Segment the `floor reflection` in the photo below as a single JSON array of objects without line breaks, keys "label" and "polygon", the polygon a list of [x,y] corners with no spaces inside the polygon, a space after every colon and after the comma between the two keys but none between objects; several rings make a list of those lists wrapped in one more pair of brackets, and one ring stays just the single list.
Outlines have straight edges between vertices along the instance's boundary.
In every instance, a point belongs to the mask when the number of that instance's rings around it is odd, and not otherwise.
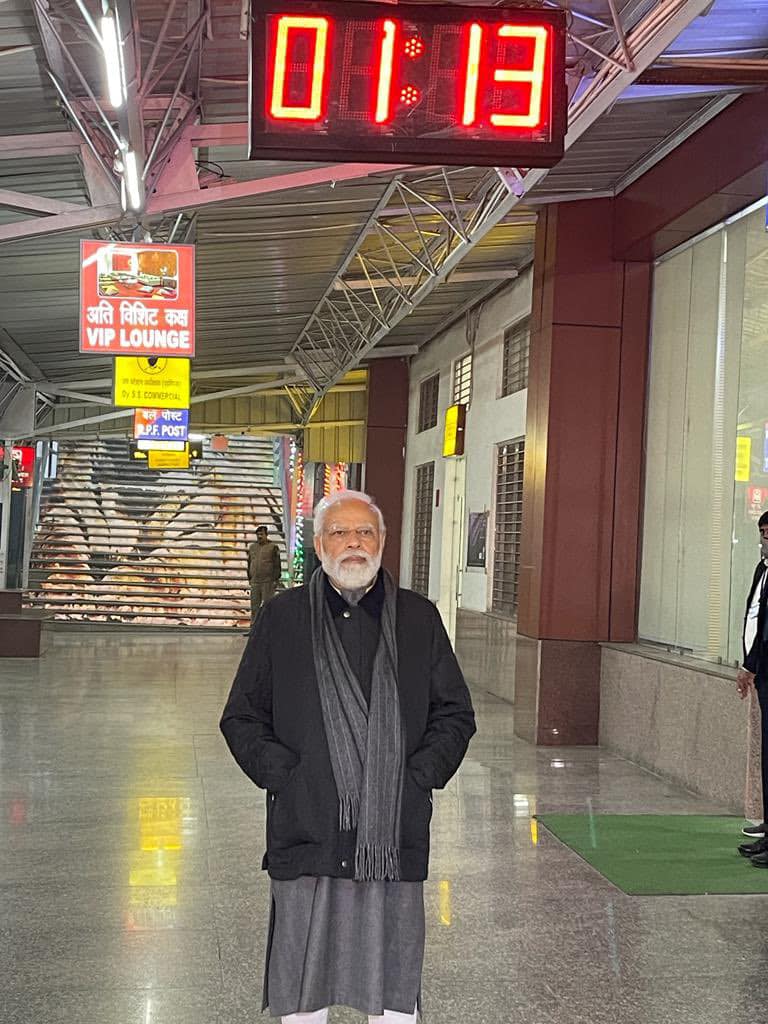
[{"label": "floor reflection", "polygon": [[132,829],[138,840],[138,849],[131,851],[129,873],[129,904],[126,914],[126,928],[130,931],[167,929],[177,927],[177,916],[179,875],[184,852],[184,838],[193,832],[196,819],[192,813],[192,800],[187,797],[140,797],[138,801],[138,829]]},{"label": "floor reflection", "polygon": [[[0,669],[0,957],[2,1024],[252,1024],[260,1019],[261,975],[267,924],[268,881],[260,869],[264,823],[263,799],[229,758],[216,723],[244,643],[241,635],[208,637],[190,633],[178,638],[123,634],[57,635],[52,653],[40,663],[4,663]],[[767,897],[627,897],[539,826],[535,815],[549,812],[718,813],[722,810],[598,748],[533,748],[514,738],[510,706],[476,692],[479,728],[462,771],[445,790],[435,794],[430,878],[426,885],[428,940],[423,994],[429,1024],[754,1024],[768,995],[768,951],[763,920]],[[359,1016],[340,1010],[331,1024],[360,1024]]]}]

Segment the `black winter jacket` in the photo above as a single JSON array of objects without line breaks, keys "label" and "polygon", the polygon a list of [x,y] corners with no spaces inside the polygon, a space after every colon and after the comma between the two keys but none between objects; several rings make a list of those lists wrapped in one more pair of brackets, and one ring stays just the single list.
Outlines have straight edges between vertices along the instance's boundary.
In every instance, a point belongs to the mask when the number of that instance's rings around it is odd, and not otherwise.
[{"label": "black winter jacket", "polygon": [[[765,656],[768,646],[768,586],[763,588],[760,602],[756,637],[751,649],[747,651],[744,645],[744,656],[743,665],[749,671],[758,676],[757,685],[763,685],[766,672],[766,660]],[[744,620],[744,636],[746,636],[746,627],[753,598],[756,590],[762,584],[763,576],[766,571],[765,563],[761,559],[756,568],[747,599]]]},{"label": "black winter jacket", "polygon": [[[355,835],[338,830],[338,798],[326,738],[313,658],[308,588],[302,587],[283,592],[264,606],[253,627],[221,721],[221,729],[238,764],[257,786],[267,790],[267,849],[262,866],[276,879],[292,879],[303,875],[341,877],[353,876]],[[404,881],[420,881],[428,876],[429,828],[432,811],[431,789],[444,787],[459,767],[476,727],[469,693],[437,610],[430,602],[408,590],[399,589],[397,598],[398,682],[402,717],[405,725],[407,766],[401,821],[401,875]]]}]

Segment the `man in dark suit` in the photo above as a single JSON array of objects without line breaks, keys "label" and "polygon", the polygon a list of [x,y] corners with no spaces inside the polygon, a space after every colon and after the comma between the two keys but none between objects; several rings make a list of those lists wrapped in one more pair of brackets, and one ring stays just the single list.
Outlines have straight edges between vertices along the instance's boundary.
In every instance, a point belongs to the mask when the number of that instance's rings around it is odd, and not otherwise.
[{"label": "man in dark suit", "polygon": [[763,822],[755,826],[749,826],[742,831],[753,841],[740,845],[739,852],[744,856],[750,858],[754,866],[768,868],[768,838],[766,834],[766,822],[768,818],[768,512],[764,512],[758,523],[761,547],[761,559],[755,571],[746,606],[743,636],[744,660],[737,677],[737,688],[742,700],[748,696],[752,685],[756,690],[760,704],[762,725],[761,752],[763,803]]}]

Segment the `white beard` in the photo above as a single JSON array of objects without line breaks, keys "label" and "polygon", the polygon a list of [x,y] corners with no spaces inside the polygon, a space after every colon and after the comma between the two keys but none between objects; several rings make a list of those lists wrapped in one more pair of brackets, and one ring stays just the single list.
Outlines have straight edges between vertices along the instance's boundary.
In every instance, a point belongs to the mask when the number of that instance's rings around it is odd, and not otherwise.
[{"label": "white beard", "polygon": [[327,554],[323,550],[321,558],[322,567],[327,576],[342,589],[349,590],[357,590],[369,587],[374,581],[380,569],[382,558],[381,550],[375,557],[361,551],[357,557],[365,558],[365,564],[345,564],[345,559],[350,558],[348,554],[336,559]]}]

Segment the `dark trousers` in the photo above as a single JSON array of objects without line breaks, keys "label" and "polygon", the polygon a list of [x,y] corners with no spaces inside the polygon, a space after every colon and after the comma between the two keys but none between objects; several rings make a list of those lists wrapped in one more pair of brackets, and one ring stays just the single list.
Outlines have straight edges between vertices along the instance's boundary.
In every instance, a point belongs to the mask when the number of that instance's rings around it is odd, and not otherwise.
[{"label": "dark trousers", "polygon": [[768,679],[757,678],[756,683],[756,689],[759,701],[761,713],[761,765],[763,796],[763,821],[768,823]]},{"label": "dark trousers", "polygon": [[254,619],[262,605],[267,603],[274,596],[276,589],[276,581],[272,580],[255,580],[251,582],[251,618]]}]

